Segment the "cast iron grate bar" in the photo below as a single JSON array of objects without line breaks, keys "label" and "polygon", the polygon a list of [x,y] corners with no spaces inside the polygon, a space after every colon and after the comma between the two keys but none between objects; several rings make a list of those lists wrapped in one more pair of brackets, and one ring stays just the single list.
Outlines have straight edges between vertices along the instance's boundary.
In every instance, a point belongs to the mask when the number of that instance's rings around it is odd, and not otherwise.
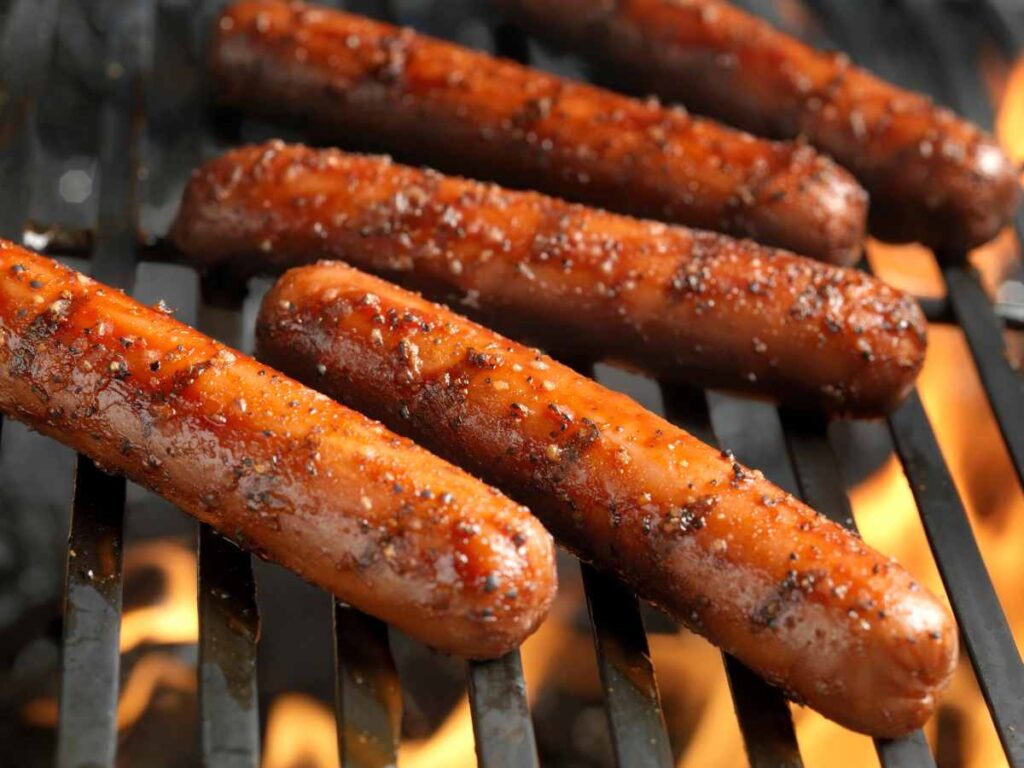
[{"label": "cast iron grate bar", "polygon": [[[723,653],[725,669],[747,755],[752,768],[798,768],[802,763],[789,705],[781,690],[769,684],[731,656]],[[709,445],[716,445],[720,442],[713,429],[707,397],[700,391],[679,386],[662,386],[666,417]],[[741,460],[756,466],[758,449],[753,443],[737,446]],[[785,486],[793,486],[786,477],[772,477],[772,481]]]},{"label": "cast iron grate bar", "polygon": [[1007,757],[1012,765],[1024,767],[1024,666],[975,540],[964,508],[948,470],[916,389],[889,419],[890,431],[920,513],[923,524],[949,597],[959,622],[960,631]]},{"label": "cast iron grate bar", "polygon": [[57,750],[57,767],[62,768],[85,768],[89,766],[113,766],[115,761],[120,653],[119,645],[122,598],[122,530],[125,496],[125,480],[102,473],[90,459],[80,455],[77,461],[73,506],[68,552]]},{"label": "cast iron grate bar", "polygon": [[[259,632],[259,618],[251,556],[220,536],[205,524],[200,524],[198,553],[199,671],[199,699],[201,718],[201,750],[205,765],[229,768],[256,768],[259,762],[260,748],[257,672],[257,644]],[[199,329],[226,344],[239,348],[243,332],[241,325],[245,286],[224,273],[212,272],[202,276],[198,325]]]},{"label": "cast iron grate bar", "polygon": [[970,267],[951,264],[943,267],[943,275],[946,282],[950,302],[955,316],[966,337],[981,380],[1019,480],[1024,484],[1024,376],[1010,366],[1003,336],[1003,327],[977,277]]},{"label": "cast iron grate bar", "polygon": [[[629,766],[667,766],[672,764],[672,755],[643,623],[638,598],[614,578],[601,573],[581,561],[580,565],[591,623],[598,669],[605,700],[605,707],[616,763],[622,768]],[[573,366],[583,374],[595,378],[593,366],[577,361]]]},{"label": "cast iron grate bar", "polygon": [[[783,409],[780,414],[784,428],[787,446],[803,499],[811,506],[833,521],[857,531],[850,502],[835,454],[828,439],[828,423],[821,415],[798,413]],[[886,768],[934,768],[935,764],[922,730],[899,739],[875,739],[874,741],[881,763]]]},{"label": "cast iron grate bar", "polygon": [[393,768],[397,766],[400,739],[402,703],[399,682],[391,652],[386,625],[342,603],[332,600],[334,615],[335,681],[335,703],[339,754],[342,768]]},{"label": "cast iron grate bar", "polygon": [[[84,766],[113,766],[117,746],[116,720],[120,661],[119,644],[122,584],[121,547],[126,480],[102,475],[88,459],[79,456],[76,473],[68,559],[61,684],[60,717],[57,739],[57,765],[61,768]],[[140,23],[144,19],[137,13],[114,14],[104,42],[104,71],[118,76],[109,78],[100,109],[99,157],[101,180],[95,250],[93,256],[93,275],[99,280],[130,291],[134,281],[137,210],[135,183],[141,108],[140,93],[143,61]]]},{"label": "cast iron grate bar", "polygon": [[636,596],[613,577],[581,562],[581,569],[592,626],[599,673],[605,696],[606,710],[616,762],[621,768],[643,767],[660,768],[673,765],[672,754],[661,709],[657,686],[647,640]]},{"label": "cast iron grate bar", "polygon": [[495,660],[469,662],[468,669],[470,707],[478,765],[482,768],[538,768],[539,763],[532,721],[529,710],[520,654],[517,649]]},{"label": "cast iron grate bar", "polygon": [[198,553],[199,571],[199,669],[201,732],[201,749],[204,765],[220,768],[257,768],[259,761],[259,725],[256,674],[256,648],[259,631],[259,622],[251,560],[249,555],[205,525],[200,525]]}]

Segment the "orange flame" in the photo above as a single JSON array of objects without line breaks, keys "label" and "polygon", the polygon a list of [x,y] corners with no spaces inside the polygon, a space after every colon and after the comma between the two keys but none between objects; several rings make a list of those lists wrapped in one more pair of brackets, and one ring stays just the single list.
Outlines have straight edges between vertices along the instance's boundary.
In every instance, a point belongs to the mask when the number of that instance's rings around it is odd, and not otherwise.
[{"label": "orange flame", "polygon": [[1011,158],[1018,163],[1024,162],[1024,57],[1020,57],[1013,65],[1006,80],[1001,104],[995,124],[997,138],[1010,154]]},{"label": "orange flame", "polygon": [[198,637],[196,553],[175,542],[157,541],[142,543],[128,549],[125,555],[126,580],[132,574],[145,569],[154,569],[161,574],[163,581],[162,595],[158,601],[126,611],[122,619],[120,642],[121,653],[125,653],[144,644],[183,644],[196,642]]}]

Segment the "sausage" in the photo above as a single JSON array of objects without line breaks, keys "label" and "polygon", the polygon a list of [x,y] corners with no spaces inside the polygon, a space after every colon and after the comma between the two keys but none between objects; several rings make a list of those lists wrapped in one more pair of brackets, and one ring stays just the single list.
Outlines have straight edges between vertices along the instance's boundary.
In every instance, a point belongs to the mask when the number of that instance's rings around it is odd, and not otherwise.
[{"label": "sausage", "polygon": [[162,496],[256,554],[282,564],[341,599],[392,624],[433,647],[468,657],[496,657],[514,648],[542,622],[557,588],[551,537],[528,511],[461,471],[381,426],[171,318],[83,275],[5,241],[0,241],[0,410]]},{"label": "sausage", "polygon": [[924,359],[927,323],[912,298],[861,272],[828,265],[725,236],[632,219],[525,192],[518,192],[394,164],[387,159],[273,143],[235,150],[199,169],[188,184],[171,236],[190,261],[201,268],[222,265],[245,272],[273,271],[322,258],[340,259],[445,301],[458,301],[476,318],[516,338],[527,338],[562,358],[614,358],[656,375],[770,395],[799,406],[874,417],[892,409],[911,388]]},{"label": "sausage", "polygon": [[957,658],[957,630],[947,609],[892,560],[870,549],[854,534],[825,519],[754,472],[620,395],[544,356],[394,286],[336,261],[289,270],[266,296],[258,319],[257,342],[261,357],[347,403],[372,414],[530,506],[561,543],[598,567],[614,572],[631,587],[801,701],[846,726],[878,736],[895,737],[921,725],[936,708],[936,694],[948,682]]},{"label": "sausage", "polygon": [[387,151],[449,171],[541,191],[634,214],[745,236],[829,261],[849,264],[858,257],[866,218],[866,196],[850,174],[807,146],[769,142],[649,101],[642,102],[361,17],[280,0],[243,0],[223,12],[211,46],[210,67],[215,89],[226,105],[277,119],[290,118],[343,147]]},{"label": "sausage", "polygon": [[851,171],[871,194],[869,221],[872,233],[891,241],[918,241],[945,252],[962,252],[989,240],[1010,222],[1018,202],[1019,184],[1014,166],[992,136],[919,94],[892,85],[853,65],[844,54],[821,52],[775,29],[766,22],[721,0],[620,0],[612,4],[601,0],[501,0],[501,5],[522,25],[557,45],[567,47],[615,72],[618,83],[645,93],[653,92],[696,111],[764,136],[779,138],[803,137]]}]

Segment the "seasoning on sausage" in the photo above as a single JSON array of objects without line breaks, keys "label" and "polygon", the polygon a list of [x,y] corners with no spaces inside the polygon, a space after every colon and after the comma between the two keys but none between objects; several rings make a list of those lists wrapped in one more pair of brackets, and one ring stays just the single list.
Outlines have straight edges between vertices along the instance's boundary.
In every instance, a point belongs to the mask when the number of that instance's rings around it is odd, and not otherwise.
[{"label": "seasoning on sausage", "polygon": [[518,192],[394,164],[390,160],[272,142],[234,150],[198,169],[187,188],[171,237],[191,262],[200,267],[228,264],[242,272],[273,271],[323,258],[341,259],[443,301],[460,302],[468,313],[502,332],[537,343],[558,356],[614,358],[661,377],[766,394],[798,406],[874,417],[894,408],[911,388],[925,358],[926,322],[914,299],[863,272],[837,267],[724,236],[623,217],[527,192]]},{"label": "seasoning on sausage", "polygon": [[381,426],[171,318],[83,275],[5,241],[0,241],[0,410],[161,495],[246,548],[290,568],[345,601],[442,650],[470,657],[494,657],[515,648],[544,619],[556,587],[552,539],[528,511],[461,471]]},{"label": "seasoning on sausage", "polygon": [[226,8],[215,31],[210,56],[211,75],[220,99],[227,105],[275,119],[289,118],[344,147],[387,151],[446,170],[532,189],[625,212],[740,235],[832,262],[848,264],[859,257],[868,199],[851,175],[809,146],[766,141],[649,101],[639,101],[351,14],[276,0],[244,0]]},{"label": "seasoning on sausage", "polygon": [[936,708],[936,696],[951,676],[957,655],[956,627],[947,609],[894,562],[868,547],[859,537],[819,515],[748,468],[621,396],[545,357],[401,289],[339,263],[325,262],[288,271],[265,298],[257,328],[259,355],[322,390],[376,416],[528,504],[562,543],[599,567],[615,573],[637,591],[800,700],[846,726],[878,736],[895,737],[920,726]]},{"label": "seasoning on sausage", "polygon": [[688,108],[764,136],[779,138],[803,137],[854,173],[872,197],[869,218],[872,233],[892,241],[918,241],[937,249],[961,253],[990,239],[1011,221],[1019,196],[1019,180],[1013,164],[990,135],[924,96],[892,85],[853,65],[844,54],[821,52],[775,29],[766,22],[722,0],[621,0],[610,4],[602,0],[500,0],[515,19],[546,39],[608,67],[622,85],[684,104]]}]

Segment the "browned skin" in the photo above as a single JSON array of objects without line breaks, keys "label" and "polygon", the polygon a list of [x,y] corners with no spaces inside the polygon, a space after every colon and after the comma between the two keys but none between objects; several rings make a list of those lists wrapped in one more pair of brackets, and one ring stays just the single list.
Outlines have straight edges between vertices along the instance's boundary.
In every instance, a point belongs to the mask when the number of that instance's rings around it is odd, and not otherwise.
[{"label": "browned skin", "polygon": [[319,134],[346,147],[387,151],[446,170],[538,190],[616,210],[741,235],[830,261],[849,264],[857,257],[865,226],[866,196],[850,174],[807,146],[769,142],[649,101],[635,100],[354,15],[275,0],[250,0],[230,6],[221,18],[211,50],[211,73],[220,98],[229,105],[273,117],[298,119]]},{"label": "browned skin", "polygon": [[1015,169],[993,138],[971,123],[934,104],[925,96],[898,88],[851,64],[845,55],[819,51],[778,31],[762,20],[720,0],[558,0],[500,0],[513,16],[534,32],[609,67],[621,83],[683,103],[689,108],[762,135],[778,138],[804,137],[853,172],[871,194],[871,232],[894,241],[918,240],[934,248],[959,252],[989,240],[1012,218],[1020,190]]},{"label": "browned skin", "polygon": [[345,601],[392,624],[433,647],[469,657],[494,657],[515,648],[544,619],[556,588],[551,537],[528,511],[461,471],[365,417],[172,319],[52,261],[0,240],[0,410],[161,495],[246,548],[286,566]]},{"label": "browned skin", "polygon": [[339,263],[326,262],[289,271],[265,298],[257,328],[259,355],[320,389],[376,416],[529,505],[562,543],[602,568],[613,571],[633,588],[788,692],[846,726],[879,736],[897,736],[921,725],[935,709],[937,692],[946,685],[957,658],[957,630],[947,609],[899,566],[747,468],[636,404],[544,356],[390,284]]},{"label": "browned skin", "polygon": [[201,267],[227,264],[244,271],[274,271],[323,258],[340,259],[446,301],[459,301],[476,317],[517,338],[527,338],[561,357],[615,358],[659,376],[771,395],[801,407],[875,416],[893,408],[912,386],[924,358],[926,325],[918,305],[908,296],[859,271],[831,266],[745,241],[606,213],[535,194],[519,192],[393,164],[387,159],[273,143],[232,151],[198,170],[186,190],[172,236],[191,261]]}]

